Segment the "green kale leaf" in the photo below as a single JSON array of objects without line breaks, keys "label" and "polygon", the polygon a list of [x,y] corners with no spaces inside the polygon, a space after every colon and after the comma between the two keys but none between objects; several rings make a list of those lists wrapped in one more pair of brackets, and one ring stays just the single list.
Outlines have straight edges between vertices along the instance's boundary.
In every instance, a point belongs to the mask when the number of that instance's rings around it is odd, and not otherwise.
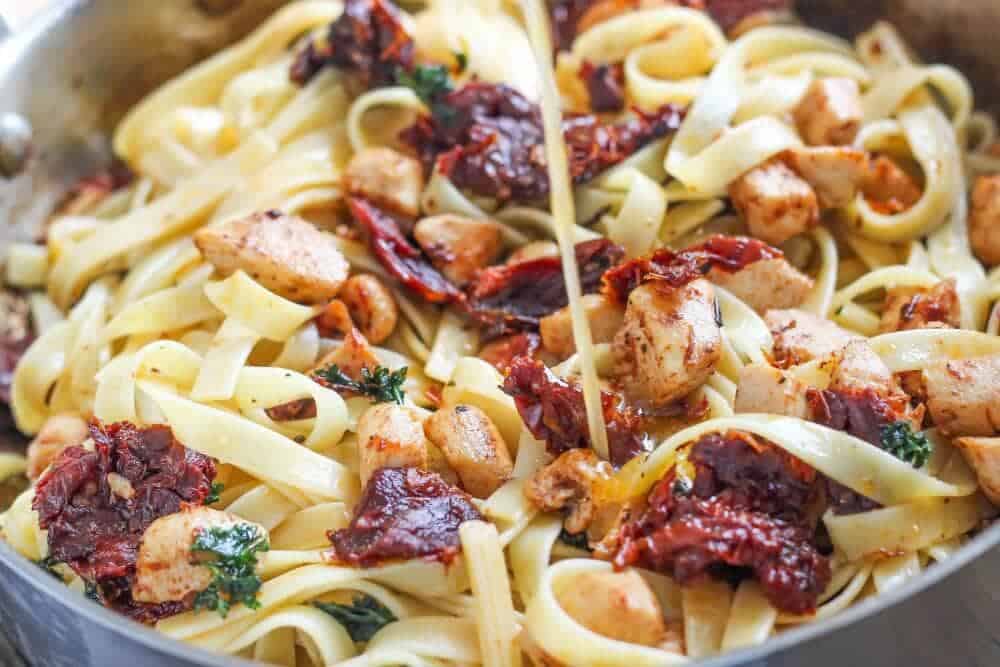
[{"label": "green kale leaf", "polygon": [[269,547],[266,537],[259,532],[256,526],[246,523],[238,523],[227,527],[215,527],[199,532],[191,548],[192,556],[211,570],[213,578],[209,586],[197,595],[194,602],[194,608],[213,610],[225,617],[232,606],[241,603],[252,610],[261,607],[256,595],[263,584],[256,572],[257,554],[268,551]]},{"label": "green kale leaf", "polygon": [[353,380],[341,371],[338,365],[334,364],[328,367],[315,371],[315,376],[329,385],[336,390],[343,390],[367,397],[376,402],[392,402],[402,405],[405,400],[403,385],[406,379],[408,368],[404,367],[394,372],[382,366],[378,366],[373,372],[367,368],[361,369],[361,377],[360,381]]},{"label": "green kale leaf", "polygon": [[313,602],[315,607],[328,614],[338,621],[344,627],[354,642],[367,642],[383,627],[397,620],[394,614],[377,600],[371,596],[360,594],[355,596],[351,605],[345,605],[334,603]]},{"label": "green kale leaf", "polygon": [[903,421],[898,421],[881,428],[881,443],[883,449],[901,460],[910,464],[916,469],[925,466],[933,451],[933,445],[922,432],[914,432],[909,422]]}]

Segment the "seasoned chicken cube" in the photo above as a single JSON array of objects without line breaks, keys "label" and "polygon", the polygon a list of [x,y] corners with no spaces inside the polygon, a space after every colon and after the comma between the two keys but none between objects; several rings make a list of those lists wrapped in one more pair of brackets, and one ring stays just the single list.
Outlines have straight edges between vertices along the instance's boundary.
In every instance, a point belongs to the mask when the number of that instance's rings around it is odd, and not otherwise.
[{"label": "seasoned chicken cube", "polygon": [[798,148],[787,151],[782,156],[788,166],[812,187],[816,194],[821,208],[826,209],[844,208],[853,202],[868,173],[869,167],[869,160],[867,152],[847,147],[825,146],[812,148]]},{"label": "seasoned chicken cube", "polygon": [[814,227],[819,221],[819,206],[816,194],[806,181],[801,178],[781,161],[771,161],[746,173],[731,185],[729,193],[734,205],[753,236],[776,246]]},{"label": "seasoned chicken cube", "polygon": [[53,461],[68,447],[82,444],[89,436],[89,430],[87,422],[76,414],[60,414],[48,418],[36,436],[27,447],[27,475],[30,480],[37,480]]},{"label": "seasoned chicken cube", "polygon": [[[624,322],[624,308],[601,294],[590,294],[583,297],[582,301],[594,344],[611,342]],[[572,327],[572,319],[569,305],[545,317],[540,320],[540,330],[542,343],[545,350],[560,359],[565,359],[574,354],[576,350]]]},{"label": "seasoned chicken cube", "polygon": [[414,409],[391,403],[381,403],[368,408],[359,419],[357,430],[361,481],[364,486],[376,470],[385,467],[410,467],[427,468],[429,459],[428,448],[420,413]]},{"label": "seasoned chicken cube", "polygon": [[355,323],[364,336],[373,344],[380,344],[390,337],[397,325],[399,314],[395,298],[390,290],[374,275],[360,274],[351,277],[344,284],[339,298],[346,307],[351,321]]},{"label": "seasoned chicken cube", "polygon": [[195,243],[208,262],[225,276],[241,269],[266,288],[290,300],[306,303],[324,303],[336,296],[348,276],[348,263],[341,253],[333,236],[318,229],[301,219],[274,211],[269,211],[219,225],[202,228],[194,236]]},{"label": "seasoned chicken cube", "polygon": [[988,176],[982,176],[977,179],[972,196],[972,204],[969,222],[969,234],[972,247],[977,257],[986,265],[993,266],[1000,264],[1000,173]]},{"label": "seasoned chicken cube", "polygon": [[155,604],[183,600],[190,595],[207,589],[214,576],[209,568],[192,559],[191,549],[200,532],[208,529],[228,527],[243,523],[256,527],[258,534],[266,538],[267,532],[263,527],[246,521],[234,515],[204,507],[189,506],[176,513],[159,518],[146,529],[140,545],[136,566],[136,578],[132,588],[132,596],[138,602]]},{"label": "seasoned chicken cube", "polygon": [[960,302],[957,292],[957,284],[955,278],[949,278],[930,288],[895,288],[887,290],[880,328],[881,332],[890,332],[930,328],[957,328],[961,327],[960,310]]},{"label": "seasoned chicken cube", "polygon": [[927,397],[927,407],[935,424],[943,434],[949,437],[964,436],[991,436],[1000,435],[1000,355],[961,360],[938,361],[923,369],[923,374]]},{"label": "seasoned chicken cube", "polygon": [[721,356],[722,344],[720,327],[716,320],[716,307],[714,291],[709,281],[699,279],[683,287],[673,288],[663,283],[651,282],[634,289],[629,297],[623,326],[616,335],[612,344],[615,361],[615,375],[622,383],[627,394],[634,399],[655,406],[664,406],[685,396],[703,384],[712,373]]},{"label": "seasoned chicken cube", "polygon": [[550,512],[569,510],[563,527],[574,535],[585,531],[597,517],[599,508],[595,498],[595,486],[600,482],[609,480],[614,472],[610,463],[603,461],[590,449],[572,449],[562,454],[553,462],[533,474],[525,483],[524,492],[526,499],[541,511]]},{"label": "seasoned chicken cube", "polygon": [[502,227],[494,221],[469,218],[451,214],[444,214],[419,220],[414,229],[414,237],[434,265],[454,284],[463,285],[471,281],[478,271],[496,262],[503,251]]},{"label": "seasoned chicken cube", "polygon": [[557,593],[558,601],[567,614],[587,629],[608,638],[637,645],[653,647],[659,645],[667,636],[667,627],[663,611],[658,600],[645,580],[633,568],[619,572],[610,571],[595,572],[585,572],[575,577],[572,585],[561,588]]},{"label": "seasoned chicken cube", "polygon": [[988,438],[966,437],[957,439],[952,442],[962,453],[968,464],[976,473],[980,488],[993,504],[1000,505],[1000,438]]},{"label": "seasoned chicken cube", "polygon": [[869,203],[876,211],[886,214],[896,214],[906,211],[919,202],[923,194],[921,188],[908,173],[901,168],[891,158],[880,156],[871,161],[861,189]]},{"label": "seasoned chicken cube", "polygon": [[357,329],[352,329],[345,337],[341,345],[331,351],[318,362],[316,369],[323,369],[335,365],[346,375],[355,380],[360,380],[362,369],[366,368],[373,372],[380,364],[374,351],[365,338]]},{"label": "seasoned chicken cube", "polygon": [[365,198],[382,207],[411,218],[420,214],[420,199],[425,185],[422,166],[418,160],[388,148],[369,148],[361,151],[352,157],[343,175],[344,188],[352,195]]},{"label": "seasoned chicken cube", "polygon": [[728,272],[714,267],[707,276],[711,282],[727,290],[761,314],[773,309],[793,308],[802,304],[814,286],[814,281],[794,267],[784,257],[753,262],[737,272]]},{"label": "seasoned chicken cube", "polygon": [[829,356],[843,348],[849,343],[860,338],[826,319],[801,310],[774,310],[766,312],[764,319],[774,338],[774,359],[784,366],[798,365],[815,359]]},{"label": "seasoned chicken cube", "polygon": [[857,135],[864,117],[859,86],[855,80],[846,78],[824,78],[815,81],[793,113],[799,131],[806,143],[815,146],[840,146],[852,144]]},{"label": "seasoned chicken cube", "polygon": [[751,365],[743,368],[739,376],[734,410],[738,413],[763,413],[810,419],[811,412],[807,398],[808,386],[794,378],[787,372],[769,365]]},{"label": "seasoned chicken cube", "polygon": [[870,346],[867,340],[857,339],[849,342],[833,355],[833,364],[830,375],[830,389],[852,393],[871,389],[885,396],[892,395],[898,391],[892,372]]},{"label": "seasoned chicken cube", "polygon": [[476,407],[462,404],[437,410],[424,424],[425,436],[440,449],[449,465],[457,474],[464,489],[474,497],[487,498],[510,478],[513,470],[513,463],[506,444],[496,426],[484,412]]}]

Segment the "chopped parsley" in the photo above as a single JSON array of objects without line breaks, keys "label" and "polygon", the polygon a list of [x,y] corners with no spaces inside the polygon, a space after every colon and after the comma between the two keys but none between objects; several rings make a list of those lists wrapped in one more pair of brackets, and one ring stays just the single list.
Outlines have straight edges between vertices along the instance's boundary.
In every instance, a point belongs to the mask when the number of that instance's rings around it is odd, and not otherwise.
[{"label": "chopped parsley", "polygon": [[44,558],[34,561],[36,565],[51,576],[57,579],[61,582],[65,581],[64,577],[59,571],[54,568],[62,563],[50,555]]},{"label": "chopped parsley", "polygon": [[256,526],[246,523],[239,523],[226,527],[215,527],[199,532],[191,548],[192,555],[199,556],[197,560],[210,569],[214,578],[207,588],[196,596],[194,603],[195,610],[204,609],[213,610],[225,617],[232,606],[240,603],[251,609],[260,608],[257,595],[262,583],[260,578],[256,573],[257,553],[268,551],[269,547],[266,537],[259,532]]},{"label": "chopped parsley", "polygon": [[351,605],[333,603],[313,602],[315,607],[328,614],[338,621],[347,631],[354,642],[367,642],[380,630],[385,626],[398,620],[394,614],[377,600],[371,596],[360,594],[355,596]]},{"label": "chopped parsley", "polygon": [[362,368],[360,381],[356,381],[344,374],[337,365],[333,365],[316,371],[315,375],[335,389],[347,391],[368,397],[377,403],[386,402],[392,402],[402,405],[405,400],[403,385],[406,379],[408,368],[404,367],[396,371],[390,371],[387,367],[379,366],[373,371],[367,368]]},{"label": "chopped parsley", "polygon": [[454,56],[456,60],[457,66],[457,72],[460,74],[465,72],[468,67],[468,56],[465,52],[459,51],[455,51]]},{"label": "chopped parsley", "polygon": [[210,492],[204,501],[204,505],[210,505],[219,502],[221,493],[224,491],[225,485],[221,483],[212,483]]},{"label": "chopped parsley", "polygon": [[881,431],[881,440],[882,448],[894,456],[916,468],[925,466],[933,451],[933,445],[923,433],[913,431],[911,424],[905,421],[899,421],[884,426]]},{"label": "chopped parsley", "polygon": [[590,551],[588,538],[586,532],[575,533],[570,533],[563,527],[558,537],[559,541],[568,546],[585,551]]},{"label": "chopped parsley", "polygon": [[[398,84],[411,89],[430,109],[433,116],[440,121],[447,122],[455,116],[455,109],[444,102],[444,97],[454,90],[448,68],[442,65],[419,65],[412,73],[401,69],[397,70],[396,79]],[[463,62],[468,63],[465,54],[456,54],[460,67],[464,67]]]}]

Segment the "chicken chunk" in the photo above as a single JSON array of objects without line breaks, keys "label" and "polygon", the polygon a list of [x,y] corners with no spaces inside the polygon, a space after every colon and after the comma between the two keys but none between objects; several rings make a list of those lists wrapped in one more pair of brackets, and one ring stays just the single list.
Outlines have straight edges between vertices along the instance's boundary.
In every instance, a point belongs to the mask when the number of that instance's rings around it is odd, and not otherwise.
[{"label": "chicken chunk", "polygon": [[609,480],[614,472],[611,464],[598,458],[591,449],[572,449],[562,454],[553,462],[533,474],[525,483],[524,495],[531,504],[543,511],[550,512],[569,510],[563,526],[571,534],[578,534],[586,530],[598,515],[598,504],[595,500],[595,487],[598,483]]},{"label": "chicken chunk", "polygon": [[982,176],[977,179],[972,196],[972,204],[969,225],[970,242],[977,257],[986,265],[993,266],[1000,264],[1000,173],[988,176]]},{"label": "chicken chunk", "polygon": [[844,208],[853,202],[868,173],[869,167],[868,153],[848,147],[825,146],[821,147],[792,149],[782,155],[787,165],[812,187],[816,194],[821,208],[826,209]]},{"label": "chicken chunk", "polygon": [[808,230],[818,224],[820,211],[817,197],[810,185],[782,162],[777,160],[769,162],[746,173],[731,185],[729,193],[734,206],[744,221],[753,236],[776,246]]},{"label": "chicken chunk", "polygon": [[860,337],[845,330],[826,319],[801,310],[771,310],[766,313],[764,318],[774,338],[774,359],[783,366],[799,365],[815,359],[829,356]]},{"label": "chicken chunk", "polygon": [[896,214],[904,212],[917,204],[923,195],[921,188],[911,176],[888,157],[880,156],[870,162],[869,168],[862,185],[863,192],[870,205],[877,211],[886,214]]},{"label": "chicken chunk", "polygon": [[514,264],[526,261],[547,257],[558,257],[560,253],[558,245],[551,241],[533,241],[520,247],[510,254],[506,261],[506,264]]},{"label": "chicken chunk", "polygon": [[622,383],[627,394],[635,400],[657,406],[664,406],[685,396],[703,384],[712,373],[721,356],[722,344],[720,327],[716,320],[716,307],[714,291],[709,281],[699,279],[681,288],[672,288],[663,283],[647,283],[632,291],[629,297],[624,324],[615,336],[612,346],[615,362],[615,374]]},{"label": "chicken chunk", "polygon": [[450,467],[456,472],[464,489],[474,497],[487,498],[510,478],[514,466],[508,448],[496,426],[484,412],[476,407],[462,404],[451,407],[443,408],[432,415],[424,424],[424,432],[428,439],[441,450]]},{"label": "chicken chunk", "polygon": [[348,279],[343,286],[340,299],[346,307],[351,321],[356,323],[359,330],[373,344],[380,344],[390,337],[398,324],[399,310],[392,292],[375,276],[366,274],[359,274]]},{"label": "chicken chunk", "polygon": [[372,371],[380,365],[379,361],[374,351],[365,338],[357,329],[352,329],[344,339],[342,344],[323,357],[317,365],[318,369],[326,368],[336,364],[342,373],[355,380],[360,379],[362,369],[366,368]]},{"label": "chicken chunk", "polygon": [[658,646],[667,636],[667,626],[660,603],[647,583],[637,571],[630,569],[621,572],[607,571],[591,571],[582,573],[574,579],[573,585],[564,587],[557,592],[557,599],[566,613],[583,626],[598,634],[615,640],[648,647]]},{"label": "chicken chunk", "polygon": [[932,288],[894,288],[887,291],[880,327],[881,332],[890,332],[930,328],[957,328],[961,327],[960,310],[960,302],[957,291],[957,284],[954,278],[943,280]]},{"label": "chicken chunk", "polygon": [[799,131],[806,143],[815,146],[842,146],[851,144],[856,138],[864,116],[859,85],[855,80],[846,78],[823,78],[815,81],[793,113]]},{"label": "chicken chunk", "polygon": [[833,364],[830,374],[830,389],[851,393],[871,389],[884,396],[894,395],[899,391],[891,371],[871,347],[866,339],[855,339],[833,354]]},{"label": "chicken chunk", "polygon": [[362,485],[366,485],[373,473],[382,467],[410,467],[427,468],[429,459],[428,447],[420,414],[414,409],[390,403],[381,403],[368,408],[360,417],[357,428],[358,444],[360,459],[360,473]]},{"label": "chicken chunk", "polygon": [[757,312],[761,314],[773,309],[793,308],[802,304],[814,286],[814,281],[794,267],[785,258],[779,258],[753,262],[737,272],[728,272],[714,267],[707,276],[711,282],[727,290],[743,301]]},{"label": "chicken chunk", "polygon": [[955,439],[953,443],[962,453],[967,463],[976,473],[980,488],[993,504],[1000,505],[1000,438],[987,438],[968,437]]},{"label": "chicken chunk", "polygon": [[[611,342],[624,322],[624,308],[603,295],[592,294],[584,296],[582,300],[592,339],[595,344]],[[540,330],[542,343],[545,350],[560,359],[566,359],[576,352],[570,308],[568,306],[540,319]]]},{"label": "chicken chunk", "polygon": [[734,410],[738,413],[762,413],[788,416],[809,420],[811,412],[807,398],[808,386],[794,378],[787,372],[769,365],[751,365],[743,368],[739,376]]},{"label": "chicken chunk", "polygon": [[335,238],[297,217],[287,216],[275,211],[270,211],[222,224],[203,228],[194,235],[194,241],[206,260],[225,276],[241,269],[266,288],[290,300],[306,303],[324,303],[335,297],[348,276],[348,263],[339,250]]},{"label": "chicken chunk", "polygon": [[30,480],[37,480],[62,451],[68,447],[82,444],[90,436],[87,422],[76,414],[60,414],[48,418],[45,422],[37,435],[27,447],[27,475]]},{"label": "chicken chunk", "polygon": [[[160,603],[183,600],[190,595],[204,590],[212,581],[213,575],[209,568],[193,560],[191,549],[200,532],[207,529],[225,527],[248,522],[234,515],[204,507],[189,506],[177,513],[159,518],[146,529],[141,542],[136,567],[136,578],[132,588],[132,595],[136,601],[146,603]],[[260,535],[266,536],[268,531],[256,524],[251,524],[257,528]]]},{"label": "chicken chunk", "polygon": [[420,199],[425,185],[422,165],[418,160],[388,148],[369,148],[358,152],[349,162],[343,176],[344,187],[352,195],[365,198],[382,207],[411,218],[416,217],[420,211]]},{"label": "chicken chunk", "polygon": [[452,282],[458,285],[468,284],[478,271],[496,262],[503,251],[502,227],[494,221],[469,218],[451,214],[444,214],[419,220],[414,229],[414,238],[436,267]]},{"label": "chicken chunk", "polygon": [[928,410],[936,425],[943,434],[950,437],[963,436],[980,436],[987,437],[1000,435],[1000,356],[934,362],[922,370],[923,374]]}]

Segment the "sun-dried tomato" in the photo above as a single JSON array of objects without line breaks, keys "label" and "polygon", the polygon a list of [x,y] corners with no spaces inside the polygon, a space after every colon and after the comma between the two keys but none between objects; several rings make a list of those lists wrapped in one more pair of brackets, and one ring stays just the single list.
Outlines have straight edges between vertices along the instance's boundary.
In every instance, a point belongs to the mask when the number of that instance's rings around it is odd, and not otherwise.
[{"label": "sun-dried tomato", "polygon": [[491,342],[484,346],[480,352],[479,357],[493,366],[502,373],[506,373],[514,360],[519,357],[535,358],[541,347],[541,339],[539,334],[531,332],[523,332],[502,337]]},{"label": "sun-dried tomato", "polygon": [[414,42],[403,26],[399,9],[391,0],[346,0],[342,14],[331,24],[326,43],[322,45],[310,43],[296,56],[291,69],[291,79],[300,84],[306,83],[325,66],[333,65],[356,74],[366,89],[394,85],[398,70],[411,71],[414,65]]},{"label": "sun-dried tomato", "polygon": [[[138,427],[126,422],[104,426],[94,421],[90,427],[93,452],[78,445],[65,449],[38,483],[32,508],[39,512],[39,525],[47,531],[49,554],[58,561],[66,563],[85,581],[95,584],[100,598],[107,606],[138,619],[150,622],[184,609],[184,603],[152,605],[135,602],[131,595],[139,547],[145,530],[158,518],[176,513],[187,505],[201,505],[210,493],[216,470],[213,459],[187,448],[175,439],[170,428],[165,426]],[[107,476],[113,473],[127,480],[134,491],[128,499],[113,492]]]},{"label": "sun-dried tomato", "polygon": [[[543,199],[549,194],[549,186],[540,108],[509,86],[475,81],[450,92],[439,101],[436,108],[449,111],[422,117],[402,134],[402,140],[414,149],[428,170],[437,168],[457,186],[478,195],[504,201],[532,202]],[[582,115],[566,118],[563,125],[574,183],[583,183],[625,159],[650,142],[678,128],[683,116],[678,107],[669,104],[651,115],[638,112],[634,118],[612,125],[605,124],[592,116]]]},{"label": "sun-dried tomato", "polygon": [[388,561],[420,558],[434,560],[449,564],[461,550],[458,528],[463,522],[483,519],[468,494],[446,483],[438,474],[414,468],[380,468],[369,480],[348,528],[328,532],[333,547],[332,553],[334,560],[353,566],[372,567]]},{"label": "sun-dried tomato", "polygon": [[829,560],[817,548],[807,508],[816,496],[815,474],[808,467],[765,444],[760,451],[744,438],[728,434],[706,436],[691,448],[697,474],[693,488],[681,489],[672,473],[657,484],[647,498],[647,508],[636,519],[621,526],[613,562],[619,568],[635,565],[671,574],[682,586],[710,577],[752,573],[771,602],[783,612],[800,614],[815,611],[818,598],[832,578]]},{"label": "sun-dried tomato", "polygon": [[429,261],[416,246],[407,239],[402,230],[400,223],[393,217],[364,198],[352,197],[347,200],[353,217],[366,231],[369,245],[374,255],[388,272],[405,286],[415,292],[424,300],[431,303],[445,303],[463,300],[463,294],[431,265]]},{"label": "sun-dried tomato", "polygon": [[[546,450],[555,457],[571,449],[592,447],[582,388],[558,377],[541,362],[528,357],[519,357],[512,362],[502,389],[512,397],[525,425],[535,438],[546,441]],[[619,468],[640,453],[649,449],[644,433],[642,417],[624,401],[621,396],[609,391],[602,391],[602,405],[609,445],[611,463]]]},{"label": "sun-dried tomato", "polygon": [[[490,267],[480,272],[468,289],[467,314],[483,329],[485,337],[492,338],[517,332],[537,330],[541,318],[567,306],[568,300],[560,257],[542,257],[527,261]],[[605,239],[597,239],[577,244],[575,251],[583,294],[597,292],[603,274],[623,259],[625,250]]]},{"label": "sun-dried tomato", "polygon": [[746,237],[716,235],[701,244],[676,252],[666,248],[658,249],[650,255],[627,262],[607,272],[604,277],[603,292],[610,298],[622,303],[626,303],[632,290],[647,281],[663,281],[674,287],[680,287],[705,276],[714,268],[733,274],[756,262],[784,257],[781,251],[759,240]]},{"label": "sun-dried tomato", "polygon": [[794,0],[706,0],[707,10],[712,17],[725,31],[729,32],[745,20],[759,14],[791,10],[794,6]]},{"label": "sun-dried tomato", "polygon": [[622,64],[604,64],[596,65],[586,60],[580,68],[580,76],[584,83],[588,92],[591,110],[597,112],[607,112],[620,111],[625,108],[625,83],[624,68]]}]

